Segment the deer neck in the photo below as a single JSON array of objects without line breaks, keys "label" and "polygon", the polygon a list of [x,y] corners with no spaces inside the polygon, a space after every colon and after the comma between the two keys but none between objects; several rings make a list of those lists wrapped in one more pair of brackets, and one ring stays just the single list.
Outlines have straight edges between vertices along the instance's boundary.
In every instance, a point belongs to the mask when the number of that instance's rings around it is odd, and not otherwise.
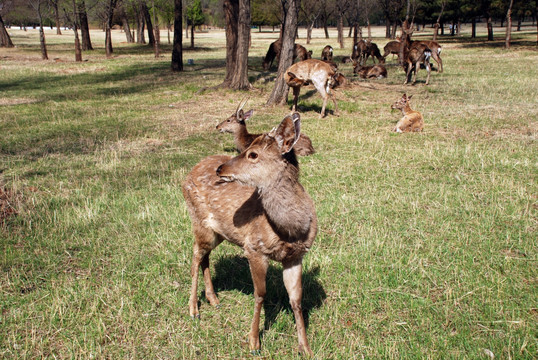
[{"label": "deer neck", "polygon": [[402,109],[403,116],[404,115],[406,115],[410,113],[414,112],[411,108],[409,104],[406,104]]},{"label": "deer neck", "polygon": [[242,148],[248,139],[249,134],[247,130],[246,125],[242,124],[241,124],[238,129],[234,134],[234,141],[237,146],[238,144],[238,148]]},{"label": "deer neck", "polygon": [[314,210],[310,198],[302,186],[298,181],[298,168],[288,163],[286,171],[284,171],[276,182],[264,188],[258,188],[258,190],[265,213],[277,233],[282,237],[294,241],[307,238],[312,223]]}]

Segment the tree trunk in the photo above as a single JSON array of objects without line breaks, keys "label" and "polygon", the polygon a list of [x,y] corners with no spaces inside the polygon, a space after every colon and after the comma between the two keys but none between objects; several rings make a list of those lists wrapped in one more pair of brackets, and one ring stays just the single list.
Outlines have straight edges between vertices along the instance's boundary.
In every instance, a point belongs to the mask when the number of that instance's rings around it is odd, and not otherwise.
[{"label": "tree trunk", "polygon": [[105,43],[106,57],[111,59],[113,51],[111,35],[111,31],[113,23],[113,15],[117,0],[109,0],[107,10],[107,14],[105,34]]},{"label": "tree trunk", "polygon": [[158,24],[155,20],[154,27],[155,35],[154,33],[155,38],[154,49],[155,54],[155,58],[159,58],[160,54],[160,29]]},{"label": "tree trunk", "polygon": [[337,27],[338,37],[338,42],[341,49],[345,48],[344,47],[344,44],[343,27],[344,18],[342,13],[340,13],[338,17]]},{"label": "tree trunk", "polygon": [[225,78],[222,84],[223,87],[229,87],[231,83],[236,65],[237,60],[238,34],[239,0],[224,0],[223,5],[224,13],[226,21],[226,73]]},{"label": "tree trunk", "polygon": [[73,28],[75,39],[75,61],[77,62],[81,62],[82,60],[82,51],[78,33],[77,14],[77,9],[75,0],[72,0],[73,8]]},{"label": "tree trunk", "polygon": [[145,32],[145,18],[142,10],[141,7],[136,7],[138,8],[135,8],[136,17],[137,29],[137,43],[140,44],[146,44],[144,30]]},{"label": "tree trunk", "polygon": [[128,20],[125,11],[122,11],[122,13],[121,18],[123,27],[126,37],[126,41],[129,43],[134,43],[134,40],[132,35],[131,32]]},{"label": "tree trunk", "polygon": [[393,27],[391,37],[393,39],[397,38],[396,37],[397,29],[398,25],[397,21],[393,21]]},{"label": "tree trunk", "polygon": [[391,29],[389,20],[387,19],[386,18],[385,29],[386,27],[386,32],[385,37],[388,39],[392,38],[391,37],[391,33],[390,29]]},{"label": "tree trunk", "polygon": [[78,1],[77,6],[78,18],[80,26],[81,34],[82,46],[82,50],[86,51],[89,50],[93,50],[90,36],[88,20],[85,4],[84,0],[83,0],[79,2]]},{"label": "tree trunk", "polygon": [[182,16],[183,18],[182,9],[182,0],[174,0],[174,34],[172,54],[171,69],[176,72],[183,71],[182,40]]},{"label": "tree trunk", "polygon": [[236,63],[235,69],[230,86],[232,89],[245,90],[252,87],[248,80],[248,53],[250,41],[250,32],[251,34],[250,25],[251,21],[250,6],[250,0],[239,0],[238,32]]},{"label": "tree trunk", "polygon": [[40,40],[40,44],[42,55],[42,59],[44,60],[48,60],[47,47],[46,49],[45,36],[43,27],[43,23],[41,13],[39,16],[40,25],[39,28]]},{"label": "tree trunk", "polygon": [[191,49],[194,49],[194,27],[191,23],[191,38],[190,43],[191,45],[190,44]]},{"label": "tree trunk", "polygon": [[306,43],[309,44],[310,44],[312,36],[312,31],[314,23],[315,22],[311,22],[307,28],[307,36]]},{"label": "tree trunk", "polygon": [[508,8],[506,17],[507,23],[506,31],[505,48],[508,49],[510,48],[511,37],[512,17],[511,18],[513,4],[513,0],[510,0],[509,8]]},{"label": "tree trunk", "polygon": [[470,37],[475,38],[476,38],[476,19],[474,16],[472,19],[472,36]]},{"label": "tree trunk", "polygon": [[61,30],[60,17],[58,7],[58,1],[50,1],[49,3],[52,5],[53,9],[56,26],[56,34],[58,35],[62,35]]},{"label": "tree trunk", "polygon": [[0,16],[0,47],[14,47],[14,46],[8,32],[7,31],[1,15]]},{"label": "tree trunk", "polygon": [[153,26],[150,14],[146,3],[142,1],[141,5],[141,9],[144,16],[144,19],[146,24],[148,35],[148,44],[152,47],[154,46],[155,42],[155,40]]},{"label": "tree trunk", "polygon": [[494,40],[493,33],[493,29],[492,18],[488,13],[487,18],[487,23],[488,37],[488,41],[492,41]]},{"label": "tree trunk", "polygon": [[277,76],[273,90],[267,102],[267,105],[275,105],[279,104],[283,105],[287,104],[287,97],[289,88],[284,79],[284,74],[288,67],[292,65],[293,61],[294,43],[294,37],[297,28],[298,6],[298,0],[287,0],[287,10],[284,22],[284,31],[282,37],[282,49],[281,51]]}]

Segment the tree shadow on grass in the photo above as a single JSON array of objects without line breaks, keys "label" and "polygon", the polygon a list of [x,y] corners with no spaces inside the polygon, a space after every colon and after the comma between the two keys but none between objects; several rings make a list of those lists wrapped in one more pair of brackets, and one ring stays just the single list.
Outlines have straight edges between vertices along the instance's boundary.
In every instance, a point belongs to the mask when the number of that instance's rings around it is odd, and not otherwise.
[{"label": "tree shadow on grass", "polygon": [[[238,290],[245,294],[251,295],[255,294],[247,258],[236,256],[223,257],[217,260],[213,280],[214,287],[217,292],[224,290]],[[282,269],[270,263],[267,274],[267,292],[264,302],[264,311],[265,315],[264,330],[268,330],[276,320],[279,313],[283,311],[293,314],[282,277]],[[304,267],[302,276],[303,290],[302,308],[306,326],[308,327],[309,321],[309,315],[312,310],[321,306],[326,298],[326,294],[321,284],[317,279],[320,271],[319,266],[305,271]],[[252,300],[247,306],[254,308],[254,301]]]}]

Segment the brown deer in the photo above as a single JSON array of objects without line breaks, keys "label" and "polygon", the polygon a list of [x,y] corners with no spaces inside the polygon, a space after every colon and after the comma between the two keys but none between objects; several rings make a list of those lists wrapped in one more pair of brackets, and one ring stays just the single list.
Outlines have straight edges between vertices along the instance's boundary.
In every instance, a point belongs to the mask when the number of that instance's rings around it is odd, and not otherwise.
[{"label": "brown deer", "polygon": [[411,76],[411,72],[414,72],[413,77],[413,86],[416,82],[416,77],[417,73],[422,63],[425,67],[427,72],[427,76],[426,80],[425,85],[428,85],[431,71],[430,64],[430,58],[432,53],[430,49],[424,44],[419,44],[409,49],[404,49],[404,58],[405,58],[403,66],[406,73],[406,79],[404,85],[408,83]]},{"label": "brown deer", "polygon": [[353,50],[351,57],[353,60],[358,61],[360,65],[366,64],[367,59],[371,56],[373,61],[375,65],[375,58],[377,58],[380,64],[385,62],[384,58],[381,54],[377,45],[370,41],[360,40],[354,45]]},{"label": "brown deer", "polygon": [[[265,71],[270,69],[276,57],[277,61],[279,61],[279,59],[282,45],[282,41],[283,40],[279,39],[272,43],[271,43],[265,57],[264,56],[262,66]],[[301,61],[308,59],[310,59],[312,55],[312,51],[307,51],[303,46],[299,44],[295,44],[294,49],[293,60],[294,62],[297,58]]]},{"label": "brown deer", "polygon": [[321,60],[325,61],[329,61],[332,62],[333,60],[333,48],[329,45],[328,45],[323,48],[321,56]]},{"label": "brown deer", "polygon": [[355,63],[354,66],[353,73],[358,74],[361,78],[368,79],[374,78],[378,79],[387,78],[387,72],[386,68],[382,65],[364,66],[360,65],[359,63]]},{"label": "brown deer", "polygon": [[438,72],[443,72],[443,65],[441,57],[440,57],[442,49],[441,45],[438,42],[434,41],[411,41],[410,48],[416,47],[422,44],[426,45],[431,51],[432,55],[431,54],[432,59],[436,61],[438,65],[437,73]]},{"label": "brown deer", "polygon": [[260,350],[259,327],[261,310],[266,292],[266,276],[270,259],[283,264],[283,278],[295,319],[298,335],[299,351],[312,355],[306,335],[306,329],[301,306],[302,294],[302,259],[311,247],[317,232],[317,218],[313,202],[299,181],[299,166],[293,149],[300,135],[300,117],[297,112],[284,118],[276,129],[255,139],[245,151],[233,158],[224,155],[207,157],[197,164],[187,176],[182,187],[183,193],[191,219],[194,234],[193,257],[191,269],[192,281],[189,305],[191,318],[199,318],[197,290],[199,267],[202,267],[206,296],[212,306],[217,306],[219,302],[213,287],[209,266],[209,256],[212,250],[224,240],[240,246],[249,262],[254,288],[254,314],[248,338],[251,352],[257,354]]},{"label": "brown deer", "polygon": [[[254,114],[252,109],[246,112],[244,112],[242,108],[246,103],[246,99],[244,102],[240,102],[235,112],[228,118],[217,125],[215,128],[221,132],[233,133],[234,137],[234,142],[236,147],[239,152],[242,152],[248,148],[255,139],[262,134],[252,134],[247,131],[246,121]],[[315,153],[315,150],[309,137],[303,133],[301,133],[297,142],[294,148],[296,155],[305,156],[311,155]]]},{"label": "brown deer", "polygon": [[419,112],[411,109],[410,104],[410,100],[412,97],[412,95],[408,97],[404,92],[402,97],[391,106],[392,109],[397,109],[402,110],[403,116],[398,122],[393,130],[393,131],[401,133],[402,132],[418,132],[423,130],[424,126],[424,120],[422,114]]},{"label": "brown deer", "polygon": [[393,40],[395,41],[390,41],[386,44],[384,48],[384,52],[383,57],[385,58],[389,55],[391,54],[399,56],[400,46],[401,46],[401,42],[397,40]]},{"label": "brown deer", "polygon": [[325,109],[329,96],[334,103],[335,109],[334,111],[336,115],[338,111],[336,100],[330,90],[335,88],[345,83],[345,77],[329,64],[323,61],[315,59],[308,59],[294,64],[287,69],[284,76],[287,84],[293,89],[294,101],[292,111],[296,111],[297,107],[297,103],[301,87],[312,83],[323,98],[323,103],[320,115],[320,119],[325,116]]}]

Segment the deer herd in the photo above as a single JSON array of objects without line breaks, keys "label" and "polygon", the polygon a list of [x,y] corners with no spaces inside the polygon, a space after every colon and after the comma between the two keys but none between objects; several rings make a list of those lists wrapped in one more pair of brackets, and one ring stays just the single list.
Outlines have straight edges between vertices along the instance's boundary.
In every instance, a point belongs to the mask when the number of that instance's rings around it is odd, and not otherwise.
[{"label": "deer herd", "polygon": [[[247,131],[246,121],[252,117],[254,110],[243,111],[247,100],[241,101],[232,115],[217,125],[216,130],[233,134],[235,146],[240,155],[234,157],[223,155],[209,156],[198,163],[185,178],[182,189],[194,233],[189,309],[192,319],[199,319],[198,282],[200,266],[205,286],[205,297],[213,307],[220,304],[211,279],[209,258],[211,251],[225,240],[241,247],[248,261],[254,287],[254,313],[248,336],[249,348],[254,355],[260,352],[259,328],[261,311],[266,293],[266,277],[270,260],[281,262],[283,269],[283,279],[295,319],[300,353],[313,355],[307,339],[302,307],[302,259],[312,246],[317,232],[317,220],[314,203],[299,181],[299,164],[296,155],[307,156],[315,153],[311,139],[301,131],[301,119],[296,107],[301,88],[312,83],[323,99],[320,117],[324,117],[327,100],[331,99],[334,105],[334,114],[339,112],[332,90],[346,83],[346,79],[334,61],[333,48],[328,45],[322,51],[321,60],[311,59],[312,53],[300,45],[295,45],[295,55],[300,61],[289,67],[284,74],[284,80],[294,93],[292,111],[273,130],[262,134],[252,134]],[[441,47],[437,42],[411,41],[409,36],[404,36],[403,40],[388,42],[382,56],[377,44],[362,40],[354,45],[351,56],[343,58],[342,62],[353,62],[353,73],[365,79],[386,78],[385,58],[391,54],[404,56],[402,63],[406,74],[405,85],[413,72],[413,85],[421,65],[425,67],[428,73],[425,84],[428,85],[431,66],[429,60],[434,59],[442,72]],[[410,108],[410,97],[405,94],[390,107],[402,111],[403,116],[392,130],[399,133],[423,131],[424,121],[421,113]],[[269,70],[274,59],[278,60],[281,41],[273,42],[263,60],[263,70]],[[369,57],[373,58],[374,66],[364,65]]]}]

